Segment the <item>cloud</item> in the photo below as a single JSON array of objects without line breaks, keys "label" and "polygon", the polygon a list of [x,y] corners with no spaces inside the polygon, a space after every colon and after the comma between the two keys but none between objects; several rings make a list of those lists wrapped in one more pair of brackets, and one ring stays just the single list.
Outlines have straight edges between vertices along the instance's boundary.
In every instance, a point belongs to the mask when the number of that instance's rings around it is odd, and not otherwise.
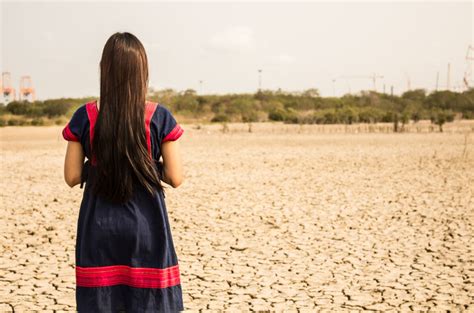
[{"label": "cloud", "polygon": [[255,47],[255,43],[253,31],[251,28],[243,26],[235,26],[227,29],[223,31],[217,33],[212,36],[209,41],[209,46],[214,50],[228,52],[247,52],[253,50]]}]

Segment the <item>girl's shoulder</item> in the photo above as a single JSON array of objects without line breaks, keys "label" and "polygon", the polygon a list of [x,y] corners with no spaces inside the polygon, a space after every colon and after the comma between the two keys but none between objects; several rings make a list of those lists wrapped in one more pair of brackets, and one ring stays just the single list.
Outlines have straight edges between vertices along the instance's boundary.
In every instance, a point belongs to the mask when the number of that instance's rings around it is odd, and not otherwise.
[{"label": "girl's shoulder", "polygon": [[157,132],[160,142],[173,141],[177,140],[184,133],[183,129],[167,106],[161,103],[155,103],[155,110],[153,115],[151,121]]},{"label": "girl's shoulder", "polygon": [[155,105],[155,110],[154,117],[156,121],[157,119],[173,115],[169,108],[164,104],[157,102],[148,102],[151,103],[154,107]]},{"label": "girl's shoulder", "polygon": [[87,125],[90,121],[89,120],[91,114],[96,115],[93,111],[94,107],[93,108],[94,102],[88,102],[79,106],[74,112],[72,116],[68,122],[65,126],[62,131],[63,138],[68,141],[80,141],[83,135],[85,130],[87,129]]}]

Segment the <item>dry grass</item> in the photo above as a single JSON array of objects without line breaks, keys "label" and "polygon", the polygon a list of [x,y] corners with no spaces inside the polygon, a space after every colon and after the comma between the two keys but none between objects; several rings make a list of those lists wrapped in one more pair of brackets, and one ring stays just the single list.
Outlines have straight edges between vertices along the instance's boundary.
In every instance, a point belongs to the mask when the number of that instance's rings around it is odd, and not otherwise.
[{"label": "dry grass", "polygon": [[[369,133],[364,125],[353,125],[348,133],[345,126],[285,125],[277,123],[253,124],[251,134],[247,124],[228,124],[229,132],[222,134],[222,125],[184,125],[185,133],[180,140],[186,169],[186,181],[179,189],[167,189],[167,206],[181,269],[185,306],[189,311],[226,309],[255,310],[301,309],[313,312],[316,307],[341,311],[353,309],[437,310],[468,311],[474,309],[473,260],[474,209],[472,201],[474,182],[473,122],[445,124],[445,133],[419,131],[398,134],[379,132]],[[0,187],[2,200],[0,246],[0,310],[74,309],[74,249],[76,225],[82,189],[68,189],[62,178],[65,143],[60,136],[61,127],[8,127],[1,129],[2,166]]]}]

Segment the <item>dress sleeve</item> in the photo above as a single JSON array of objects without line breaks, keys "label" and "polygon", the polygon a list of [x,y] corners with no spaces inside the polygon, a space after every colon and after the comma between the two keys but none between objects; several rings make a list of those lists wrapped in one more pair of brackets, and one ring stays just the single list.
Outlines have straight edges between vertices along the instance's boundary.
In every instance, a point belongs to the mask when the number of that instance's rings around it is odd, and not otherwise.
[{"label": "dress sleeve", "polygon": [[159,124],[159,138],[162,143],[168,141],[175,141],[180,138],[184,131],[180,125],[176,120],[168,108],[160,104],[158,108],[160,109],[159,115],[160,119]]},{"label": "dress sleeve", "polygon": [[80,106],[74,113],[70,120],[62,130],[62,135],[64,139],[68,141],[72,141],[81,142],[81,138],[86,121],[85,110],[85,106]]}]

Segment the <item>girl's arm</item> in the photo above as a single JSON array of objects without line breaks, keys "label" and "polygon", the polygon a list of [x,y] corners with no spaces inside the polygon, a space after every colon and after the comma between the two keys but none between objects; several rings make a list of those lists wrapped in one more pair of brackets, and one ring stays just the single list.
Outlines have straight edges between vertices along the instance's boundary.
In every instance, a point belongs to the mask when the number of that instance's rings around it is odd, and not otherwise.
[{"label": "girl's arm", "polygon": [[81,143],[74,141],[68,141],[67,149],[65,158],[64,169],[64,177],[66,182],[71,188],[81,183],[82,170],[85,158]]},{"label": "girl's arm", "polygon": [[163,174],[162,180],[173,187],[176,188],[182,184],[184,178],[183,173],[182,163],[180,154],[179,143],[178,141],[167,141],[162,143],[161,149],[163,161]]}]

